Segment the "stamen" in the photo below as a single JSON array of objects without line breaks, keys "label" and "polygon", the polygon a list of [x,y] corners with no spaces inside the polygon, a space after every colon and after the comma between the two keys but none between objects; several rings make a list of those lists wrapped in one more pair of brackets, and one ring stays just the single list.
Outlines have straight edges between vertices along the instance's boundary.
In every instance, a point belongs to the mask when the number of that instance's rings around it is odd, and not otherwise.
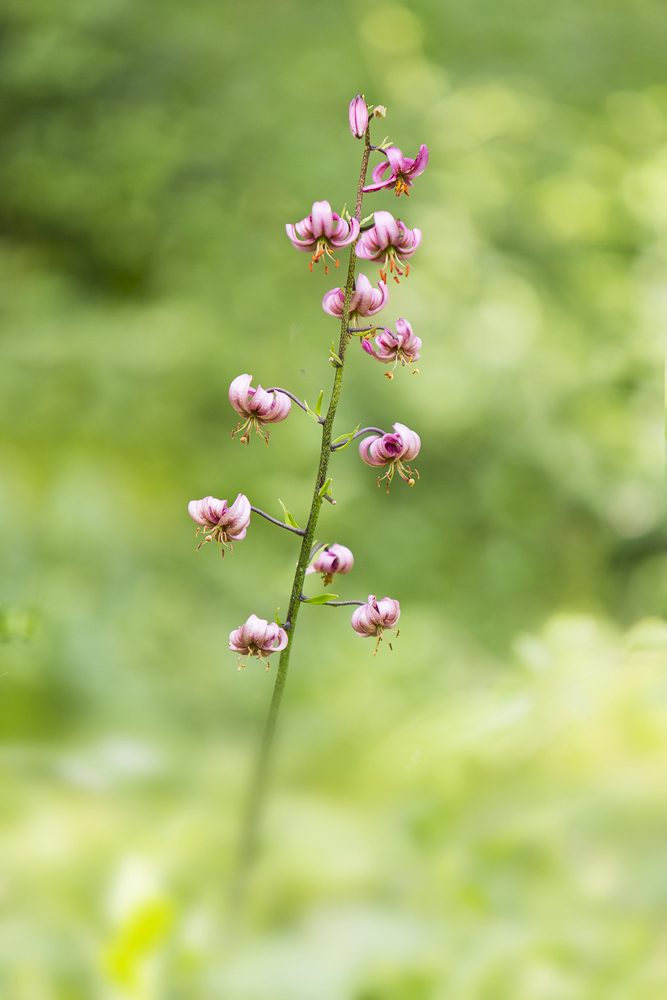
[{"label": "stamen", "polygon": [[394,376],[392,372],[385,372],[384,375],[386,377],[390,380],[393,380]]}]

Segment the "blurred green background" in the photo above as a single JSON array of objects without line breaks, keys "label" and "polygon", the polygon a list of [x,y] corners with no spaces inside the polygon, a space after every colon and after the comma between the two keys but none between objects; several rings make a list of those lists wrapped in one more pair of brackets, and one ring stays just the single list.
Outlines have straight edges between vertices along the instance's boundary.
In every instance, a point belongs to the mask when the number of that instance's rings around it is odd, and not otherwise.
[{"label": "blurred green background", "polygon": [[[667,22],[663,5],[646,0],[493,0],[335,3],[321,0],[2,0],[0,181],[2,549],[0,719],[3,801],[0,834],[0,996],[15,1000],[652,1000],[667,993],[665,753],[667,749],[667,538],[662,521],[661,337],[667,221]],[[426,141],[432,158],[408,201],[383,191],[364,206],[395,211],[425,234],[410,278],[393,287],[384,322],[406,316],[424,342],[419,377],[398,369],[393,381],[353,344],[336,428],[404,422],[422,435],[421,480],[412,491],[396,479],[388,497],[351,447],[331,461],[337,507],[324,510],[318,536],[353,548],[356,567],[335,588],[345,599],[387,594],[402,601],[401,637],[377,656],[350,630],[348,609],[303,608],[279,730],[273,787],[246,919],[230,937],[225,900],[244,794],[275,675],[253,662],[239,675],[226,638],[250,614],[285,613],[297,549],[294,538],[258,518],[223,565],[212,545],[197,554],[186,502],[210,494],[232,500],[239,491],[276,516],[281,498],[298,519],[305,517],[318,449],[317,428],[300,412],[246,448],[230,439],[229,381],[242,371],[313,400],[332,383],[327,349],[338,328],[319,303],[336,281],[291,249],[283,228],[326,197],[336,211],[354,198],[361,148],[347,130],[347,103],[359,91],[390,112],[374,129],[412,155]]]}]

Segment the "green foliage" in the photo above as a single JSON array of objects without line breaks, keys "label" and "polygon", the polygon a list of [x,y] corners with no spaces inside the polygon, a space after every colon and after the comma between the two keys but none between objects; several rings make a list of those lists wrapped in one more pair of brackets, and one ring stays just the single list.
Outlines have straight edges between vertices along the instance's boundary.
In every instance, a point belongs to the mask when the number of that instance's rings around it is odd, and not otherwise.
[{"label": "green foliage", "polygon": [[[3,333],[0,349],[0,750],[6,799],[1,847],[5,909],[0,921],[0,994],[14,1000],[118,997],[325,1000],[610,1000],[655,1000],[667,986],[659,945],[663,743],[667,535],[662,520],[662,344],[667,118],[664,15],[650,4],[493,2],[330,5],[160,1],[7,0],[2,6],[0,233]],[[411,156],[425,140],[432,158],[409,200],[385,191],[363,207],[389,209],[425,232],[413,272],[393,290],[382,322],[406,316],[424,342],[419,375],[398,369],[393,380],[352,342],[337,428],[405,422],[421,434],[420,480],[412,491],[395,480],[388,497],[351,447],[334,456],[337,506],[324,504],[318,534],[353,549],[355,570],[336,584],[343,600],[388,594],[402,601],[401,635],[392,654],[351,634],[348,609],[302,608],[281,726],[274,793],[244,941],[226,944],[223,900],[245,784],[275,671],[236,670],[227,635],[253,612],[263,617],[288,597],[299,540],[256,516],[231,555],[196,546],[186,501],[209,494],[303,512],[311,493],[319,432],[299,409],[245,448],[228,436],[236,421],[225,394],[239,372],[319,402],[332,374],[326,347],[338,329],[319,304],[340,273],[309,269],[285,238],[284,223],[302,218],[316,198],[351,205],[361,147],[349,135],[345,107],[357,90],[390,111],[376,126]]]}]

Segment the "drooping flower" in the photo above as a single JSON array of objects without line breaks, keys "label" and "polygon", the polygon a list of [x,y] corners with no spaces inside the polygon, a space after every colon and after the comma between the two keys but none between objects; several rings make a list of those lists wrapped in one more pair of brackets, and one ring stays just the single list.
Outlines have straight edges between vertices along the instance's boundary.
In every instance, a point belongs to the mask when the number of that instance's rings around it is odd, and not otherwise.
[{"label": "drooping flower", "polygon": [[352,552],[346,547],[337,543],[324,547],[324,548],[316,557],[306,571],[306,575],[314,573],[322,573],[323,579],[325,585],[332,583],[334,573],[345,575],[353,568],[354,560]]},{"label": "drooping flower", "polygon": [[387,493],[395,471],[412,487],[415,482],[414,475],[419,476],[418,470],[413,470],[406,463],[418,455],[421,445],[421,441],[418,435],[400,422],[393,425],[394,432],[385,434],[381,436],[375,434],[367,437],[362,440],[359,447],[360,456],[365,463],[372,467],[389,467],[384,476],[378,478],[378,486],[382,478],[387,480]]},{"label": "drooping flower", "polygon": [[360,139],[364,137],[365,132],[368,125],[368,111],[366,103],[364,99],[361,95],[357,95],[350,103],[349,108],[349,118],[350,128],[353,136]]},{"label": "drooping flower", "polygon": [[[377,289],[373,288],[370,281],[363,273],[358,273],[356,280],[356,286],[353,292],[350,303],[350,326],[360,325],[360,319],[375,315],[382,310],[388,301],[389,295],[387,285],[379,281]],[[345,288],[335,288],[325,294],[322,301],[322,307],[328,314],[337,318],[342,318],[345,298]]]},{"label": "drooping flower", "polygon": [[[398,147],[388,147],[385,151],[387,160],[378,164],[372,171],[372,179],[373,183],[363,188],[364,192],[368,193],[395,186],[396,196],[403,194],[409,195],[409,187],[413,186],[413,178],[423,173],[427,165],[429,155],[427,146],[422,144],[415,160],[404,156]],[[383,176],[389,168],[389,176],[383,180]]]},{"label": "drooping flower", "polygon": [[228,543],[230,551],[234,550],[230,542],[243,539],[246,534],[246,529],[250,522],[251,506],[247,497],[240,492],[233,504],[228,507],[226,500],[220,500],[211,496],[198,500],[189,501],[188,512],[198,526],[196,533],[196,538],[202,530],[205,534],[205,539],[198,545],[197,550],[206,542],[215,540],[218,544],[224,557],[224,545]]},{"label": "drooping flower", "polygon": [[[384,364],[394,363],[394,368],[400,359],[402,365],[411,364],[420,357],[420,350],[422,346],[422,340],[414,335],[410,324],[407,320],[399,318],[396,323],[396,334],[390,328],[384,328],[374,337],[377,350],[373,348],[369,336],[361,341],[362,347],[366,352]],[[389,378],[393,378],[392,372],[385,373]]]},{"label": "drooping flower", "polygon": [[[410,230],[399,220],[395,220],[391,213],[377,210],[374,214],[374,227],[363,233],[356,246],[356,256],[362,259],[377,261],[381,264],[380,276],[386,284],[387,262],[391,273],[395,271],[394,278],[398,283],[398,275],[403,275],[404,272],[399,265],[411,258],[421,243],[423,233],[417,228]],[[409,264],[406,264],[405,274],[409,274]]]},{"label": "drooping flower", "polygon": [[[256,657],[264,660],[274,652],[283,650],[288,642],[287,632],[276,623],[261,619],[251,613],[245,624],[230,633],[229,642],[229,649],[247,657]],[[239,669],[246,665],[238,657]],[[267,672],[270,667],[267,663]]]},{"label": "drooping flower", "polygon": [[[313,252],[309,267],[312,272],[313,263],[317,263],[325,255],[334,260],[336,268],[339,262],[335,258],[334,250],[342,249],[357,240],[360,229],[359,222],[352,218],[349,223],[332,211],[328,200],[313,203],[311,214],[296,224],[286,224],[286,232],[295,249],[304,252]],[[328,266],[325,260],[325,272],[328,273]]]},{"label": "drooping flower", "polygon": [[250,433],[252,427],[268,442],[268,430],[265,436],[261,429],[263,425],[283,421],[288,415],[291,408],[291,398],[284,393],[276,391],[266,392],[259,384],[256,389],[251,386],[252,374],[243,374],[235,378],[231,383],[228,394],[231,405],[244,420],[240,422],[232,433],[232,439],[238,431],[243,431],[242,442],[248,444]]},{"label": "drooping flower", "polygon": [[[400,606],[398,601],[387,597],[378,601],[375,595],[369,595],[367,603],[355,609],[351,618],[352,627],[357,634],[363,637],[377,637],[377,643],[373,655],[376,655],[379,645],[383,638],[383,631],[388,630],[393,631],[400,617]],[[391,643],[388,643],[391,650]]]}]

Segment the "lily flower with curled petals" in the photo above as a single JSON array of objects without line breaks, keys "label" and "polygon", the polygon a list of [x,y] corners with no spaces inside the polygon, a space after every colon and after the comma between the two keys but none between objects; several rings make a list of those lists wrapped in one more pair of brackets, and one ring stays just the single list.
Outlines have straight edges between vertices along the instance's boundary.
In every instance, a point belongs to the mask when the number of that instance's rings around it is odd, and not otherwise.
[{"label": "lily flower with curled petals", "polygon": [[[360,225],[356,219],[351,219],[349,223],[332,211],[328,200],[313,203],[311,214],[296,224],[286,224],[286,232],[295,249],[304,252],[313,252],[309,266],[312,272],[313,264],[318,262],[325,255],[334,260],[336,268],[340,262],[335,257],[334,250],[342,249],[355,241],[359,235]],[[325,273],[328,273],[328,266],[325,260]]]},{"label": "lily flower with curled petals", "polygon": [[[378,281],[378,289],[373,289],[370,280],[362,273],[358,273],[356,281],[356,285],[350,301],[350,326],[360,325],[360,319],[375,315],[382,310],[388,301],[389,295],[388,289],[385,283]],[[326,293],[322,301],[322,306],[325,312],[336,318],[342,318],[344,309],[345,293],[345,288],[336,288]]]},{"label": "lily flower with curled petals", "polygon": [[[413,178],[423,173],[427,165],[429,155],[427,146],[422,144],[415,160],[404,156],[398,147],[388,147],[385,151],[388,160],[379,164],[372,171],[372,184],[364,187],[363,192],[368,193],[387,188],[395,187],[397,197],[404,193],[409,196],[409,187],[413,186]],[[389,167],[389,176],[384,180],[383,176]]]},{"label": "lily flower with curled petals", "polygon": [[[229,646],[231,650],[249,658],[256,656],[261,659],[265,659],[274,652],[280,651],[286,647],[288,642],[288,636],[284,629],[275,623],[270,623],[251,614],[246,623],[230,633]],[[246,665],[238,657],[239,670]],[[270,667],[267,663],[267,672]]]},{"label": "lily flower with curled petals", "polygon": [[266,392],[259,384],[256,389],[251,386],[252,374],[243,374],[233,379],[228,392],[230,402],[233,407],[245,421],[238,424],[236,430],[232,432],[232,437],[241,430],[244,432],[241,438],[242,443],[249,443],[250,431],[252,427],[268,442],[268,430],[265,436],[261,429],[264,424],[274,423],[284,420],[289,414],[291,407],[291,398],[284,393],[278,391]]},{"label": "lily flower with curled petals", "polygon": [[383,477],[378,477],[378,487],[382,479],[387,479],[387,493],[395,472],[412,487],[415,483],[414,475],[420,478],[417,470],[413,470],[406,463],[418,455],[421,445],[421,441],[418,435],[399,422],[393,425],[394,432],[381,435],[370,435],[362,440],[359,447],[360,456],[367,465],[378,468],[388,466],[388,470]]},{"label": "lily flower with curled petals", "polygon": [[368,125],[368,109],[365,100],[361,95],[357,95],[350,103],[349,108],[349,122],[351,131],[353,136],[360,139],[364,137],[365,132]]},{"label": "lily flower with curled petals", "polygon": [[346,547],[336,543],[325,547],[316,557],[306,571],[306,575],[314,573],[321,573],[325,586],[333,582],[333,576],[337,573],[342,575],[346,574],[352,569],[354,562],[353,553]]},{"label": "lily flower with curled petals", "polygon": [[[399,281],[397,275],[403,275],[404,272],[399,265],[411,258],[421,243],[423,233],[417,228],[410,230],[399,220],[395,220],[391,213],[384,211],[374,212],[375,225],[369,230],[363,233],[356,246],[356,256],[362,259],[377,261],[381,264],[380,273],[382,280],[386,283],[387,262],[391,273],[395,271],[394,280]],[[409,274],[409,264],[406,263],[405,274]]]},{"label": "lily flower with curled petals", "polygon": [[[399,602],[388,597],[383,598],[378,601],[375,595],[369,595],[367,603],[355,609],[351,618],[352,627],[357,634],[363,637],[377,637],[377,643],[373,655],[375,656],[385,630],[393,631],[400,617],[400,607]],[[396,629],[396,636],[400,633]],[[391,643],[387,644],[392,649]]]},{"label": "lily flower with curled petals", "polygon": [[[396,334],[390,328],[382,328],[380,333],[375,336],[375,343],[377,350],[373,349],[370,339],[370,334],[361,341],[362,349],[385,365],[394,362],[394,369],[400,359],[403,366],[420,358],[420,350],[422,346],[422,340],[414,335],[410,324],[406,319],[398,318],[396,325]],[[393,378],[393,370],[384,374],[389,378]]]},{"label": "lily flower with curled petals", "polygon": [[247,497],[240,492],[233,504],[228,507],[226,500],[220,500],[211,496],[198,500],[190,501],[188,505],[188,513],[198,525],[196,538],[201,530],[206,533],[204,539],[197,547],[197,552],[205,542],[216,541],[220,548],[224,559],[224,544],[229,545],[230,551],[234,551],[231,541],[244,539],[246,530],[250,522],[251,506]]}]

